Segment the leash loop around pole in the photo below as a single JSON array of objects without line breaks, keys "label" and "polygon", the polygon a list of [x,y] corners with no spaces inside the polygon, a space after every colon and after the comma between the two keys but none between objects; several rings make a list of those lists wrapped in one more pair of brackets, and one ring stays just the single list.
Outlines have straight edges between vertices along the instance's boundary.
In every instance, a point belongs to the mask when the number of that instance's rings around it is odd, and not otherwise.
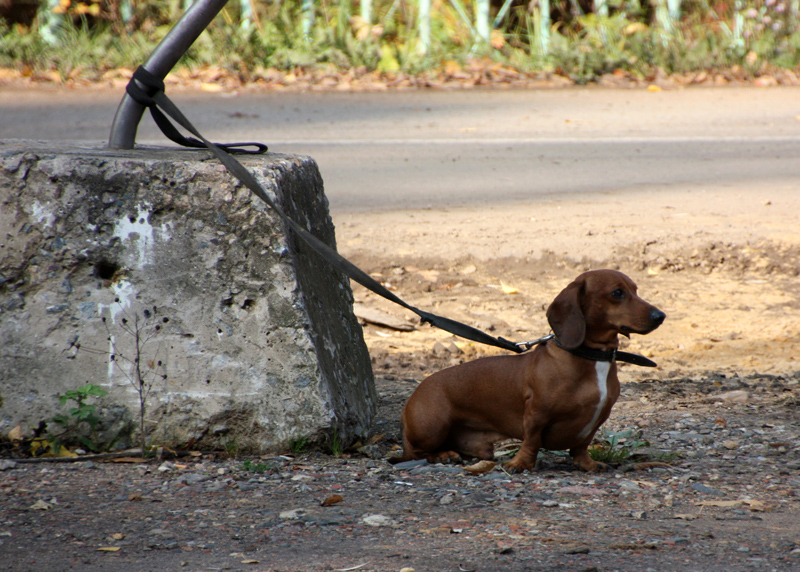
[{"label": "leash loop around pole", "polygon": [[[147,70],[143,66],[139,66],[134,73],[125,90],[133,100],[150,109],[152,117],[164,135],[174,142],[182,146],[193,148],[206,148],[207,146],[200,140],[182,135],[169,119],[159,108],[156,98],[157,94],[165,94],[165,82]],[[262,154],[268,151],[268,146],[257,142],[241,142],[228,144],[216,144],[217,147],[229,153],[252,154]],[[249,151],[247,147],[255,148]]]}]

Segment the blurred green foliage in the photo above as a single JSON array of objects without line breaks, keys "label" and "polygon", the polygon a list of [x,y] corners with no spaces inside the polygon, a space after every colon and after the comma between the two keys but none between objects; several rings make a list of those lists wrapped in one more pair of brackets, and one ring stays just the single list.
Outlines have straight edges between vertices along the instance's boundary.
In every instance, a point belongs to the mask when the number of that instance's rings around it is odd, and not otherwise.
[{"label": "blurred green foliage", "polygon": [[[412,74],[466,63],[477,55],[523,71],[556,71],[580,83],[592,82],[602,75],[620,70],[641,78],[664,74],[727,69],[735,66],[751,77],[771,67],[796,69],[800,63],[800,27],[798,23],[798,0],[682,0],[680,21],[664,24],[665,0],[606,0],[607,14],[592,13],[593,3],[582,0],[551,0],[549,33],[543,36],[540,3],[515,0],[492,32],[489,42],[478,38],[462,14],[474,14],[473,0],[432,0],[430,44],[424,50],[419,41],[417,3],[404,0],[374,0],[372,24],[360,19],[358,2],[319,0],[306,34],[301,0],[281,0],[253,3],[253,16],[242,25],[239,2],[231,2],[183,58],[182,66],[219,66],[245,82],[269,69],[284,70],[326,68],[340,70],[359,69]],[[62,77],[92,77],[114,68],[132,68],[144,61],[181,14],[182,0],[125,1],[121,0],[62,0],[57,4],[40,3],[38,16],[30,21],[17,21],[7,8],[0,20],[0,66],[28,72],[55,71]],[[492,3],[493,20],[503,2]]]}]

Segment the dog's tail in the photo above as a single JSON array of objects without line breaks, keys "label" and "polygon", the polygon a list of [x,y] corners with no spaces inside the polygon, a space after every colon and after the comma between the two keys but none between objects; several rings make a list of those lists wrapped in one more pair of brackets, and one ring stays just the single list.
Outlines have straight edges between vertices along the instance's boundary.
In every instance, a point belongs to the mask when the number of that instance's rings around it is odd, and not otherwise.
[{"label": "dog's tail", "polygon": [[415,458],[410,454],[412,450],[411,445],[406,441],[405,429],[403,419],[401,416],[401,431],[403,442],[403,451],[402,455],[389,457],[387,460],[390,464],[394,465],[400,463],[408,461],[415,460]]},{"label": "dog's tail", "polygon": [[387,460],[389,463],[393,465],[404,462],[414,460],[414,458],[406,453],[404,448],[404,453],[400,456],[389,457]]}]

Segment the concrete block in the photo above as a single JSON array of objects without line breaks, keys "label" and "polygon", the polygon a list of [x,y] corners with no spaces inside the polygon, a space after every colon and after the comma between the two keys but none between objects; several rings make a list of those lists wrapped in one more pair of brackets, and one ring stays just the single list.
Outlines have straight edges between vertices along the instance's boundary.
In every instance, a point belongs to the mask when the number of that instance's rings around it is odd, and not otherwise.
[{"label": "concrete block", "polygon": [[[207,151],[149,148],[121,151],[86,145],[0,141],[0,400],[0,435],[21,423],[24,429],[63,410],[55,396],[90,382],[110,392],[100,400],[106,439],[137,432],[141,397],[144,401],[146,431],[156,444],[261,452],[282,450],[294,438],[316,439],[336,431],[342,441],[368,433],[377,402],[370,361],[357,320],[352,313],[352,294],[348,279],[336,273],[300,240],[287,234],[278,216],[230,175]],[[331,246],[336,243],[318,166],[308,157],[270,154],[239,157],[284,211]]]}]

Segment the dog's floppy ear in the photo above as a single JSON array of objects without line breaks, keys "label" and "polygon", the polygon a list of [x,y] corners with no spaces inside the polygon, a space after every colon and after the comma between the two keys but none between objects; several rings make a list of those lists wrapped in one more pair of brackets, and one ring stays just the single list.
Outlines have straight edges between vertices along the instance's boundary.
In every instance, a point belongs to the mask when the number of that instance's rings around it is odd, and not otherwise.
[{"label": "dog's floppy ear", "polygon": [[567,349],[573,349],[579,347],[585,340],[586,324],[580,303],[580,297],[584,285],[583,281],[576,280],[570,284],[561,292],[557,296],[549,307],[546,314],[548,321],[560,344]]}]

